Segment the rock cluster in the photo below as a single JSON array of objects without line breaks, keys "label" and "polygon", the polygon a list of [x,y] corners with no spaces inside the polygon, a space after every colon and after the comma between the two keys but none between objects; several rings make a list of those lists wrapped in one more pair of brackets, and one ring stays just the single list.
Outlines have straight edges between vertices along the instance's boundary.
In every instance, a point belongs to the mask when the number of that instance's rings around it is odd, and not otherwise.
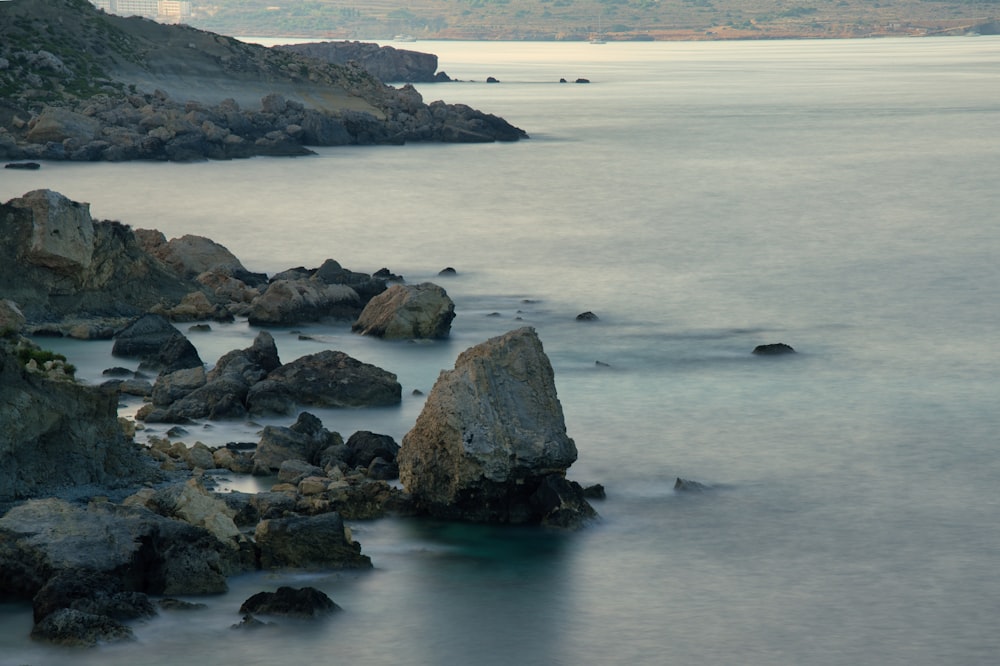
[{"label": "rock cluster", "polygon": [[561,406],[556,394],[553,371],[534,328],[526,327],[489,340],[460,354],[452,371],[441,372],[414,427],[405,436],[398,456],[401,482],[423,509],[438,517],[486,522],[517,523],[543,523],[561,526],[576,526],[595,515],[578,484],[565,480],[565,471],[577,458],[575,443],[567,434]]}]

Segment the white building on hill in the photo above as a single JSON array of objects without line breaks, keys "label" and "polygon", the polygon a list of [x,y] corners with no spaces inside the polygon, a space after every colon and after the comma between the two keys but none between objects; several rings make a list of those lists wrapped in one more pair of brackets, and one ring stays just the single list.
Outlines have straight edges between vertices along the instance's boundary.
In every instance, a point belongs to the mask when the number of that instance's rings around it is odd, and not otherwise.
[{"label": "white building on hill", "polygon": [[192,16],[191,2],[187,0],[91,0],[92,4],[106,12],[124,16],[131,16],[135,15],[167,21],[177,21]]}]

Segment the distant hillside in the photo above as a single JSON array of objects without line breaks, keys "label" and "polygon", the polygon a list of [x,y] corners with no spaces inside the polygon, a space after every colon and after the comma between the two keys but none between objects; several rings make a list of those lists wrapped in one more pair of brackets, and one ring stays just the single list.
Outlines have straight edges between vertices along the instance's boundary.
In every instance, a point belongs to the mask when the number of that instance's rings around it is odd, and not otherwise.
[{"label": "distant hillside", "polygon": [[194,0],[192,25],[229,35],[294,36],[322,38],[387,39],[404,33],[420,39],[549,40],[583,40],[599,31],[609,40],[692,39],[758,39],[796,37],[825,38],[906,35],[962,34],[970,32],[997,32],[1000,27],[1000,0],[763,0],[406,0],[237,0]]}]

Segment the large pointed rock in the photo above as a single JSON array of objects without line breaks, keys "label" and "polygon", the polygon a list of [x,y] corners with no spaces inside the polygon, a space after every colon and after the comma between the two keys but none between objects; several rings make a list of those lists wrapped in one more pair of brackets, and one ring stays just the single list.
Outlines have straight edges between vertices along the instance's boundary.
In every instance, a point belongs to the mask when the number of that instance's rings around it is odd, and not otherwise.
[{"label": "large pointed rock", "polygon": [[526,327],[489,340],[460,354],[453,370],[441,372],[414,427],[405,435],[398,457],[401,482],[424,510],[437,517],[485,522],[518,523],[546,523],[553,509],[559,508],[559,526],[575,526],[566,516],[575,502],[579,522],[596,514],[585,500],[563,497],[555,504],[548,498],[549,477],[562,478],[577,456],[576,444],[567,434],[562,408],[556,393],[553,370],[534,328]]}]

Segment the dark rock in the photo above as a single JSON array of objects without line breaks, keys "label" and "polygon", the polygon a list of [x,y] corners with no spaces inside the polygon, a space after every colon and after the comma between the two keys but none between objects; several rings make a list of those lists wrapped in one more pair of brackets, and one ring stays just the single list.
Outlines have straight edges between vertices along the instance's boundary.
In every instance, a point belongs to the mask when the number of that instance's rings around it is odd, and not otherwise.
[{"label": "dark rock", "polygon": [[130,628],[109,617],[66,608],[53,612],[32,628],[31,635],[32,639],[44,641],[67,647],[92,647],[100,644],[134,640],[134,634]]},{"label": "dark rock", "polygon": [[594,484],[583,489],[584,497],[588,499],[606,499],[606,492],[604,486],[601,484]]},{"label": "dark rock", "polygon": [[774,343],[770,344],[765,344],[756,346],[752,353],[758,355],[775,355],[795,353],[795,350],[790,346],[784,343]]},{"label": "dark rock", "polygon": [[590,83],[590,80],[585,78],[576,78],[575,83],[581,84],[585,84]]},{"label": "dark rock", "polygon": [[207,608],[207,605],[203,603],[192,602],[168,597],[159,600],[157,605],[162,609],[168,611],[179,611],[202,610]]},{"label": "dark rock", "polygon": [[581,313],[576,316],[576,321],[595,321],[600,320],[598,316],[592,312],[588,311]]},{"label": "dark rock", "polygon": [[116,335],[111,355],[129,358],[136,358],[149,365],[162,368],[167,372],[183,369],[201,367],[203,364],[197,351],[187,338],[163,316],[154,314],[146,314],[135,320]]},{"label": "dark rock", "polygon": [[60,609],[69,608],[94,615],[105,616],[121,621],[154,616],[156,611],[152,603],[146,595],[139,592],[126,591],[120,578],[104,573],[76,569],[61,571],[46,582],[33,599],[34,618],[36,623]]},{"label": "dark rock", "polygon": [[40,164],[36,162],[14,162],[5,164],[5,169],[37,170],[41,168]]},{"label": "dark rock", "polygon": [[438,57],[433,54],[423,53],[370,43],[351,41],[336,41],[275,46],[275,49],[285,50],[333,64],[346,65],[352,61],[383,82],[406,82],[417,83],[438,81],[437,75]]},{"label": "dark rock", "polygon": [[578,529],[588,521],[597,517],[597,513],[588,503],[583,489],[578,483],[568,480],[560,474],[550,474],[542,479],[530,499],[531,504],[543,525],[567,529]]},{"label": "dark rock", "polygon": [[254,630],[276,626],[275,623],[264,622],[256,618],[249,614],[245,614],[240,623],[232,625],[231,629],[248,630]]},{"label": "dark rock", "polygon": [[274,592],[260,592],[248,598],[240,607],[240,613],[249,614],[278,615],[297,618],[314,618],[332,613],[342,609],[324,593],[314,587],[306,587],[298,589],[286,586],[281,586]]},{"label": "dark rock", "polygon": [[341,436],[324,428],[318,418],[307,412],[302,412],[295,423],[291,427],[265,426],[253,457],[254,465],[260,468],[274,470],[280,469],[283,463],[290,460],[296,460],[315,465],[320,464],[320,453],[331,446],[342,445],[343,441]]},{"label": "dark rock", "polygon": [[457,275],[457,270],[452,267],[447,267],[439,271],[438,275],[443,277],[448,276],[453,276]]},{"label": "dark rock", "polygon": [[498,79],[492,76],[488,76],[486,80],[486,83],[499,83]]},{"label": "dark rock", "polygon": [[702,492],[709,489],[709,486],[699,482],[678,477],[674,486],[674,490],[678,492]]},{"label": "dark rock", "polygon": [[288,567],[312,569],[351,568],[371,568],[371,559],[361,553],[361,546],[352,540],[343,523],[342,517],[334,512],[308,517],[292,517],[263,520],[257,526],[254,537],[259,548],[261,566],[266,569]]},{"label": "dark rock", "polygon": [[395,461],[400,447],[391,436],[365,431],[357,431],[349,437],[346,443],[348,451],[347,463],[352,467],[360,466],[368,468],[375,458],[380,458],[391,463]]},{"label": "dark rock", "polygon": [[395,375],[377,367],[357,360],[340,351],[328,350],[300,358],[273,371],[268,376],[268,380],[283,383],[297,404],[330,407],[390,406],[401,403],[401,387]]}]

